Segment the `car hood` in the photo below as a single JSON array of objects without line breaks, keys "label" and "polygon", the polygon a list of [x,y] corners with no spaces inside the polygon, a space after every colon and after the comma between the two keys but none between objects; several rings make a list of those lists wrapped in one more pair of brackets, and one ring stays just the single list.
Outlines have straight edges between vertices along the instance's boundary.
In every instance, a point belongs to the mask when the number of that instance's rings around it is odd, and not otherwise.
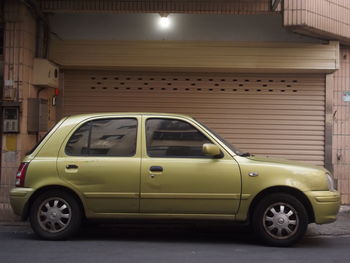
[{"label": "car hood", "polygon": [[323,167],[321,166],[312,165],[301,162],[277,158],[273,158],[266,156],[252,155],[246,158],[248,158],[248,159],[259,162],[270,163],[285,165],[295,166],[307,168],[311,169],[322,170],[326,172],[328,171]]},{"label": "car hood", "polygon": [[[252,171],[256,172],[260,175],[254,178],[256,184],[261,186],[266,184],[266,187],[278,185],[283,185],[296,188],[302,191],[311,191],[315,190],[319,191],[328,190],[327,181],[325,175],[328,171],[321,166],[310,165],[300,162],[263,156],[253,156],[246,157],[239,157],[238,162],[240,164],[242,175],[247,175]],[[243,176],[244,180],[250,180],[248,178]]]}]

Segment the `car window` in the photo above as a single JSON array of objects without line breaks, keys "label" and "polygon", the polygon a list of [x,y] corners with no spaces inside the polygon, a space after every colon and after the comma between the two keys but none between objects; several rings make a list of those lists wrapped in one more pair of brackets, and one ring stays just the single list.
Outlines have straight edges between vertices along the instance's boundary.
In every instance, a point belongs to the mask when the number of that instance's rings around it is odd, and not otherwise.
[{"label": "car window", "polygon": [[147,120],[146,125],[147,148],[147,152],[150,157],[178,157],[207,158],[212,158],[205,155],[202,150],[203,144],[212,142],[210,140],[192,125],[184,121],[173,119],[165,119],[153,118]]},{"label": "car window", "polygon": [[65,151],[67,155],[82,156],[133,156],[136,151],[137,123],[137,119],[127,118],[122,118],[120,119],[103,119],[90,121],[84,124],[76,130],[70,138],[66,146]]}]

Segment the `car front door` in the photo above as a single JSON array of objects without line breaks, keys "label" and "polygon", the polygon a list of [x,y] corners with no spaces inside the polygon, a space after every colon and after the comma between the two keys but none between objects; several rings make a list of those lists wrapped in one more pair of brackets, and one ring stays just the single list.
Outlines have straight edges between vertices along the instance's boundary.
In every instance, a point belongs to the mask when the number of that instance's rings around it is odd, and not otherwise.
[{"label": "car front door", "polygon": [[241,180],[239,167],[235,160],[222,148],[223,156],[217,158],[204,155],[202,148],[204,143],[216,143],[209,134],[195,123],[188,120],[176,118],[158,118],[143,116],[143,136],[141,175],[141,194],[140,209],[141,213],[162,214],[180,214],[184,216],[200,216],[212,214],[232,216],[237,212],[240,200]]},{"label": "car front door", "polygon": [[107,118],[91,120],[80,124],[68,137],[60,151],[57,163],[59,174],[62,178],[71,184],[73,188],[80,192],[84,198],[88,209],[94,213],[139,213],[140,175],[140,167],[141,163],[140,154],[140,144],[141,140],[139,135],[141,130],[139,117],[124,117],[122,118]]}]

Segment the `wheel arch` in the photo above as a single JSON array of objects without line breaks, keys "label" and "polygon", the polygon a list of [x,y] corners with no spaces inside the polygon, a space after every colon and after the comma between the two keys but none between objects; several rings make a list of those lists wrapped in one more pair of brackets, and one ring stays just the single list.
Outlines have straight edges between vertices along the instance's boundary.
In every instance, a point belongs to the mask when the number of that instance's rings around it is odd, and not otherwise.
[{"label": "wheel arch", "polygon": [[265,189],[260,192],[256,195],[251,203],[249,209],[248,216],[250,223],[255,208],[261,199],[271,194],[276,193],[286,193],[291,195],[297,198],[304,206],[308,214],[309,223],[311,223],[315,222],[315,217],[313,208],[310,201],[309,200],[305,194],[301,191],[295,188],[287,186],[274,186]]},{"label": "wheel arch", "polygon": [[83,203],[79,195],[73,190],[65,186],[59,185],[48,185],[37,189],[30,197],[26,203],[21,217],[22,220],[26,220],[28,218],[31,207],[35,199],[43,193],[49,191],[54,190],[58,190],[63,191],[70,194],[71,195],[77,200],[81,209],[82,214],[85,218],[85,208]]}]

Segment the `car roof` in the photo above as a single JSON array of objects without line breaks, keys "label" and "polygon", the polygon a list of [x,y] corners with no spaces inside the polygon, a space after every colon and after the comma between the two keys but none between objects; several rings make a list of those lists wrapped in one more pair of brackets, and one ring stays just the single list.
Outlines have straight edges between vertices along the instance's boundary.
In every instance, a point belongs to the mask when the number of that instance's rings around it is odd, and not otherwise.
[{"label": "car roof", "polygon": [[182,114],[166,113],[145,112],[104,112],[102,113],[95,113],[81,114],[68,116],[68,118],[81,119],[86,119],[98,117],[106,117],[117,116],[115,117],[124,116],[140,116],[144,115],[146,116],[165,117],[180,117],[189,119],[193,119],[191,116]]}]

